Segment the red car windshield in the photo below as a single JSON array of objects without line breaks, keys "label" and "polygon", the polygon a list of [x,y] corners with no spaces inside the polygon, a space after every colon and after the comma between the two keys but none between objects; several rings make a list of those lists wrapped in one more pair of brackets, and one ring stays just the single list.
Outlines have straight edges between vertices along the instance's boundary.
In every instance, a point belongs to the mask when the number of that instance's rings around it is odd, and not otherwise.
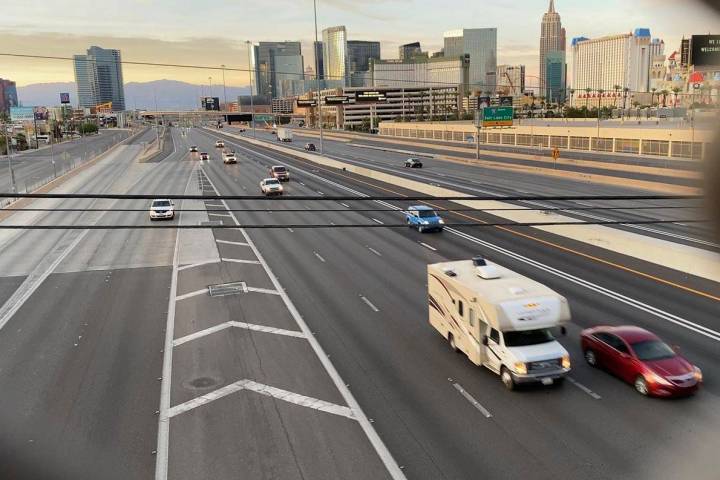
[{"label": "red car windshield", "polygon": [[639,360],[646,361],[653,361],[666,359],[675,357],[676,355],[674,351],[669,346],[663,342],[658,340],[647,340],[631,344],[631,346]]}]

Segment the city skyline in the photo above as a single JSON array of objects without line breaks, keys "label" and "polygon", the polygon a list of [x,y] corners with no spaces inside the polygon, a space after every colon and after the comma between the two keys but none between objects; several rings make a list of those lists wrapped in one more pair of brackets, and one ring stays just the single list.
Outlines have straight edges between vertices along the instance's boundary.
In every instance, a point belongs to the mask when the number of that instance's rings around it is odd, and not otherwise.
[{"label": "city skyline", "polygon": [[[248,5],[233,7],[213,1],[204,7],[218,25],[211,28],[202,21],[192,21],[193,29],[188,30],[188,18],[202,18],[191,14],[193,9],[171,12],[162,32],[151,24],[152,12],[167,3],[162,1],[151,4],[134,0],[147,13],[142,19],[129,8],[120,10],[120,5],[111,3],[108,8],[115,13],[112,21],[89,22],[69,8],[63,9],[61,1],[52,8],[35,1],[37,8],[21,8],[10,4],[0,22],[6,52],[70,57],[74,53],[94,44],[121,50],[125,60],[180,64],[219,65],[242,69],[247,67],[247,50],[243,39],[239,39],[230,25],[235,17],[256,20],[247,22],[244,32],[255,43],[262,41],[300,41],[306,65],[314,65],[311,9],[282,0],[281,17],[296,16],[291,28],[281,19],[265,23],[262,9]],[[440,8],[425,0],[384,2],[375,6],[370,13],[357,11],[345,0],[319,1],[319,30],[335,25],[346,25],[349,39],[381,41],[382,58],[398,58],[398,45],[419,40],[425,50],[434,51],[442,48],[444,31],[462,28],[498,28],[498,64],[525,64],[528,76],[538,74],[538,41],[542,14],[547,11],[548,0],[527,0],[523,16],[507,21],[513,9],[506,2],[492,1],[481,7],[461,1],[448,1]],[[649,27],[654,35],[665,40],[668,54],[679,47],[681,36],[710,31],[718,19],[699,3],[678,16],[679,6],[661,1],[661,9],[651,7],[657,4],[646,0],[627,5],[617,0],[583,2],[582,6],[566,0],[557,0],[554,6],[562,15],[568,39],[578,36],[596,37],[633,31],[637,27]],[[7,58],[3,59],[3,76],[16,80],[19,85],[73,79],[72,62]],[[124,70],[126,81],[146,81],[164,78],[175,78],[197,84],[207,83],[208,71],[127,65]],[[248,85],[247,72],[229,72],[226,79],[228,85]],[[460,19],[451,14],[459,9],[469,12]],[[307,24],[296,21],[307,15]],[[83,28],[73,28],[74,23],[83,23]],[[528,81],[528,87],[536,86],[537,81]],[[74,31],[73,36],[57,32]],[[592,24],[586,21],[587,16],[594,18]],[[124,28],[132,23],[133,29]],[[134,36],[125,35],[133,30]]]}]

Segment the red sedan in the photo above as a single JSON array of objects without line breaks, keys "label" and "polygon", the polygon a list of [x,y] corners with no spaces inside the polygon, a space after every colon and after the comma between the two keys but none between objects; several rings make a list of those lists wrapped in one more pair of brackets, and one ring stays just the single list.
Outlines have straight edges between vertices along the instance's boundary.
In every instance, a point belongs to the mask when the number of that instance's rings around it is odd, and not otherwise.
[{"label": "red sedan", "polygon": [[581,344],[585,359],[592,366],[601,367],[628,383],[632,384],[640,394],[667,397],[687,395],[695,393],[702,382],[702,374],[700,369],[692,364],[652,333],[639,327],[627,326],[613,327],[601,326],[581,331]]}]

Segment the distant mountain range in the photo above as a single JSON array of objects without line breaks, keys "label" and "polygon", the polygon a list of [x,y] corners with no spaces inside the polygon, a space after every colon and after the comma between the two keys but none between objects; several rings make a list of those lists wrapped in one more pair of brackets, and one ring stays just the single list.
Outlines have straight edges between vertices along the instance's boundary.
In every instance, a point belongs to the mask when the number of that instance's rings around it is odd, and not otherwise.
[{"label": "distant mountain range", "polygon": [[[148,82],[131,82],[125,84],[126,109],[155,109],[155,102],[157,97],[157,108],[163,110],[193,110],[199,108],[199,102],[202,86],[168,79]],[[19,100],[23,106],[55,106],[60,104],[59,93],[64,92],[69,92],[72,106],[77,104],[76,89],[76,82],[58,82],[54,83],[41,83],[17,87]],[[227,86],[226,91],[228,102],[237,101],[237,96],[249,94],[250,87],[235,87]],[[213,95],[223,100],[223,87],[215,85],[213,89]],[[203,93],[207,94],[207,86],[203,86]]]}]

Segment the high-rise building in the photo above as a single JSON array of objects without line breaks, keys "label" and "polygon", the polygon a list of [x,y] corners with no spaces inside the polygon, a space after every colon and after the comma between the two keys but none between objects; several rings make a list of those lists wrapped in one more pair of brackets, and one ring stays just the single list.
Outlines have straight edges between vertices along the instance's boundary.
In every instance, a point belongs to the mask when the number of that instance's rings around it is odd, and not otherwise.
[{"label": "high-rise building", "polygon": [[365,72],[369,71],[371,59],[380,59],[380,42],[374,41],[367,41],[347,40],[348,66],[350,75],[357,72]]},{"label": "high-rise building", "polygon": [[10,107],[17,107],[19,102],[18,101],[17,91],[15,82],[10,80],[0,78],[0,112],[9,113]]},{"label": "high-rise building", "polygon": [[665,44],[663,40],[658,38],[653,38],[649,46],[649,53],[651,58],[657,56],[664,55]]},{"label": "high-rise building", "polygon": [[462,55],[454,58],[449,57],[429,58],[416,57],[404,60],[373,60],[371,68],[372,78],[372,86],[376,87],[425,88],[439,88],[453,86],[463,97],[468,88],[472,60],[469,55]]},{"label": "high-rise building", "polygon": [[304,72],[303,58],[301,54],[301,42],[284,41],[286,42],[259,42],[255,48],[254,65],[258,94],[274,97],[282,96],[280,85],[282,80],[289,79],[302,79]]},{"label": "high-rise building", "polygon": [[567,71],[566,62],[566,52],[562,51],[550,51],[545,53],[545,63],[543,67],[543,71],[545,80],[545,91],[543,95],[547,103],[555,103],[560,104],[564,102],[566,94],[566,75]]},{"label": "high-rise building", "polygon": [[78,93],[78,106],[87,108],[102,104],[111,102],[113,111],[125,111],[125,103],[124,86],[122,69],[121,52],[115,49],[106,49],[96,46],[91,46],[85,55],[74,55],[74,70]]},{"label": "high-rise building", "polygon": [[349,85],[350,75],[348,59],[347,34],[345,26],[337,26],[324,29],[322,33],[323,35],[323,58],[324,78],[328,80],[341,80],[344,86]]},{"label": "high-rise building", "polygon": [[409,59],[414,57],[423,55],[420,42],[414,42],[399,46],[399,59],[402,60]]},{"label": "high-rise building", "polygon": [[497,70],[497,93],[504,95],[510,95],[516,97],[521,96],[525,90],[525,65],[498,65]]},{"label": "high-rise building", "polygon": [[324,70],[323,47],[323,41],[315,41],[313,45],[314,59],[313,68],[317,70],[316,73],[318,79],[324,78]]},{"label": "high-rise building", "polygon": [[634,33],[622,34],[593,39],[581,37],[573,39],[572,44],[573,68],[573,90],[580,91],[586,89],[612,91],[616,85],[622,88],[628,88],[633,92],[648,92],[650,64],[650,46],[651,38],[649,29],[639,28]]},{"label": "high-rise building", "polygon": [[483,91],[494,92],[496,83],[497,55],[497,28],[476,28],[474,29],[462,29],[445,32],[444,37],[444,56],[454,58],[470,54],[469,77],[470,86]]},{"label": "high-rise building", "polygon": [[539,66],[539,89],[540,95],[544,95],[547,91],[546,82],[546,55],[550,52],[566,52],[566,35],[565,30],[562,26],[560,14],[555,11],[554,0],[550,0],[548,11],[543,15],[541,27]]},{"label": "high-rise building", "polygon": [[690,64],[690,38],[683,38],[681,42],[681,51],[680,66],[684,68]]}]

